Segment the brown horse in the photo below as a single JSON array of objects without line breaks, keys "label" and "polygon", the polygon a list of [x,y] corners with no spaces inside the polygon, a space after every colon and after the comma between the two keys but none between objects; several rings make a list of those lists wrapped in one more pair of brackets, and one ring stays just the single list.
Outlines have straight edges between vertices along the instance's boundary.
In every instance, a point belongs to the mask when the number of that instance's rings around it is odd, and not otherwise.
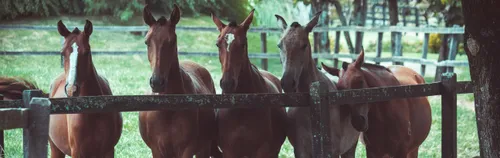
[{"label": "brown horse", "polygon": [[[225,158],[240,158],[244,157],[253,158],[277,158],[281,147],[286,137],[286,113],[284,108],[257,108],[253,109],[220,109],[218,118],[219,128],[219,144]],[[250,61],[248,57],[247,42],[247,32],[253,19],[253,9],[249,16],[239,25],[234,22],[230,22],[229,25],[224,24],[219,18],[212,14],[212,18],[217,27],[220,32],[216,44],[219,50],[219,57],[222,67],[223,76],[220,82],[223,94],[236,93],[281,93],[281,88],[277,77],[265,71],[259,71]]]},{"label": "brown horse", "polygon": [[[173,110],[151,111],[140,112],[139,121],[141,136],[152,152],[154,158],[165,157],[190,158],[194,156],[204,158],[208,158],[211,154],[220,157],[220,151],[218,151],[216,140],[216,128],[215,111],[212,109],[192,109],[190,110]],[[168,20],[164,17],[155,20],[147,6],[144,9],[143,17],[145,22],[150,28],[145,38],[148,52],[148,57],[153,73],[150,79],[150,83],[153,93],[168,94],[215,94],[215,89],[213,81],[208,70],[197,64],[189,61],[183,62],[179,62],[177,48],[177,39],[175,28],[180,19],[180,10],[176,4]]]},{"label": "brown horse", "polygon": [[[65,154],[74,157],[105,157],[107,158],[114,157],[114,146],[117,144],[122,132],[122,118],[120,112],[109,112],[105,113],[69,114],[58,114],[50,116],[49,133],[52,158],[64,157]],[[61,52],[64,57],[64,73],[60,74],[51,84],[49,97],[54,98],[68,97],[89,96],[112,95],[112,92],[106,79],[98,74],[92,61],[91,49],[89,43],[89,39],[93,29],[92,23],[87,19],[83,33],[76,27],[71,33],[61,21],[58,22],[58,30],[61,36],[65,37],[65,41]]]},{"label": "brown horse", "polygon": [[[281,59],[284,72],[281,81],[283,89],[286,93],[305,92],[309,92],[312,83],[318,81],[325,83],[330,92],[337,91],[336,85],[326,77],[327,76],[318,70],[311,54],[311,47],[308,36],[311,31],[317,25],[320,13],[319,11],[306,26],[302,27],[299,23],[294,22],[288,27],[286,21],[280,15],[275,15],[278,21],[278,25],[280,25],[284,32],[282,37],[278,44],[281,54]],[[330,126],[333,157],[339,157],[342,153],[342,157],[350,157],[354,158],[356,145],[359,137],[359,133],[351,124],[351,116],[358,116],[356,115],[351,115],[351,108],[357,108],[353,106],[351,107],[331,105],[329,110],[330,114]],[[306,107],[291,107],[288,111],[289,124],[288,133],[289,140],[294,148],[295,157],[300,158],[312,158],[312,136],[310,114],[310,108]]]},{"label": "brown horse", "polygon": [[[366,147],[368,157],[395,157],[400,158],[407,157],[411,158],[418,157],[418,148],[426,138],[430,130],[431,124],[431,112],[430,105],[426,97],[416,97],[414,98],[398,99],[382,102],[356,105],[369,108],[368,118],[367,122],[358,122],[364,124],[368,123],[369,128],[362,133],[362,139]],[[356,61],[350,64],[343,62],[343,69],[340,73],[338,84],[339,89],[356,89],[378,87],[407,85],[424,84],[425,82],[422,76],[411,69],[403,66],[391,66],[388,68],[382,66],[364,63],[364,52],[361,52]],[[338,74],[340,70],[323,65],[325,70],[333,75]]]},{"label": "brown horse", "polygon": [[[0,77],[0,94],[4,95],[4,100],[17,100],[22,99],[22,94],[24,90],[41,90],[33,83],[23,78],[17,77]],[[49,95],[42,91],[42,96],[45,97],[49,97],[47,96]]]}]

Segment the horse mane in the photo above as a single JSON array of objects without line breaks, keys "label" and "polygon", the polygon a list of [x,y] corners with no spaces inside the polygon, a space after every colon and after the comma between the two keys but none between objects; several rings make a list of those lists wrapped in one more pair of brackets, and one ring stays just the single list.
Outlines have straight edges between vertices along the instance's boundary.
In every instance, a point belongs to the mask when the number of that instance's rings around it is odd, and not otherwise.
[{"label": "horse mane", "polygon": [[[0,77],[0,94],[4,95],[4,97],[14,99],[22,99],[22,94],[24,90],[40,90],[37,85],[25,79],[18,77]],[[42,91],[42,95],[47,98],[48,94]]]}]

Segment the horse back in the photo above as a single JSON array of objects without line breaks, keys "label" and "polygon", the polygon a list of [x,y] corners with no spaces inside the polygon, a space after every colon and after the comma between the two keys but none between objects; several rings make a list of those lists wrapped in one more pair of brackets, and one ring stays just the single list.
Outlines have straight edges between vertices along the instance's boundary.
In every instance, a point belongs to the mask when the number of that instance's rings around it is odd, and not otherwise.
[{"label": "horse back", "polygon": [[282,92],[281,81],[276,76],[272,74],[267,71],[261,70],[259,70],[260,73],[266,82],[268,89],[273,90],[270,92],[277,91],[276,93],[280,93]]},{"label": "horse back", "polygon": [[200,65],[194,62],[190,61],[184,61],[180,63],[181,68],[190,76],[194,86],[195,86],[195,91],[196,93],[205,94],[215,94],[216,92],[213,80],[212,81],[211,75],[207,69]]}]

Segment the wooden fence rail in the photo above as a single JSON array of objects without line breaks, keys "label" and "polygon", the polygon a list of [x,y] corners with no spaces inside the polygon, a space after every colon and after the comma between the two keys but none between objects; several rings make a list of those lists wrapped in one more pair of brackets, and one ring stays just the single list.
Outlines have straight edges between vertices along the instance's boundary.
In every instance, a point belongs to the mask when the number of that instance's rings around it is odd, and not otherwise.
[{"label": "wooden fence rail", "polygon": [[[315,59],[317,58],[334,59],[334,66],[338,65],[338,58],[356,58],[351,56],[358,52],[351,52],[352,54],[339,54],[339,45],[341,36],[341,32],[369,32],[378,33],[376,57],[367,59],[376,63],[385,62],[392,62],[396,64],[402,64],[408,62],[421,64],[421,75],[425,76],[425,71],[426,65],[432,65],[442,67],[448,67],[447,72],[453,72],[453,67],[460,66],[468,66],[468,61],[454,61],[458,50],[457,35],[465,33],[463,27],[457,27],[457,26],[445,28],[393,26],[367,26],[363,27],[359,26],[339,26],[335,27],[316,27],[313,31],[317,33],[322,32],[335,32],[335,41],[333,55],[329,54],[332,52],[316,53],[313,55]],[[449,60],[439,62],[427,59],[429,37],[429,33],[449,34],[451,38],[449,56]],[[424,33],[424,41],[421,58],[411,58],[403,57],[402,43],[402,33],[408,33],[406,32]],[[248,54],[250,58],[261,58],[261,68],[267,71],[268,65],[268,58],[279,58],[279,54],[267,54],[267,37],[271,33],[280,33],[283,31],[278,28],[252,27],[248,32],[260,33],[261,47],[261,52]],[[392,57],[388,58],[381,58],[382,50],[382,38],[384,32],[389,32],[396,33]],[[143,32],[147,31],[148,26],[94,26],[94,31]],[[0,25],[0,30],[57,30],[57,26],[39,26],[17,25]],[[0,55],[60,55],[60,51],[43,51],[39,52],[29,51],[0,51]],[[192,31],[219,32],[213,27],[201,27],[179,26],[175,30],[184,31]],[[93,51],[93,54],[124,55],[137,54],[145,54],[145,51],[110,51],[106,52],[100,51]],[[197,56],[218,56],[218,52],[179,52],[180,55]],[[61,67],[63,63],[63,58],[61,55]],[[71,28],[76,26],[68,26]]]},{"label": "wooden fence rail", "polygon": [[[442,157],[456,157],[456,103],[457,93],[472,93],[472,87],[470,82],[457,82],[455,74],[449,73],[442,76],[441,82],[417,85],[402,86],[347,90],[335,92],[328,92],[319,82],[313,83],[309,93],[274,94],[238,94],[216,95],[168,95],[146,96],[107,96],[60,98],[38,98],[42,95],[40,91],[24,91],[23,96],[23,101],[0,101],[0,114],[10,114],[10,118],[0,117],[0,130],[9,129],[16,127],[24,128],[24,151],[25,157],[47,157],[48,124],[49,114],[89,113],[98,112],[145,111],[149,110],[172,109],[201,108],[252,108],[275,107],[308,106],[312,107],[311,119],[313,139],[313,149],[314,157],[329,157],[332,143],[328,141],[330,137],[328,120],[329,116],[325,109],[332,104],[340,105],[373,102],[384,101],[400,98],[417,97],[437,95],[442,95]],[[10,121],[17,122],[14,126]]]}]

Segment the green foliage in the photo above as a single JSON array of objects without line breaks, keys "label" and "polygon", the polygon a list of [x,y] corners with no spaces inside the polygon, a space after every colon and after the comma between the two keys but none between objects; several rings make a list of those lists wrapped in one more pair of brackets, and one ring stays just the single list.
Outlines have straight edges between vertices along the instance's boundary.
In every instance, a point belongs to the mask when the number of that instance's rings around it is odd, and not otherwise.
[{"label": "green foliage", "polygon": [[4,0],[0,1],[0,19],[13,19],[20,16],[47,16],[56,14],[57,15],[61,4],[59,0],[19,0],[15,1]]},{"label": "green foliage", "polygon": [[435,33],[433,33],[429,35],[429,48],[430,52],[428,53],[438,53],[441,46],[441,40],[443,36],[439,34]]},{"label": "green foliage", "polygon": [[[305,25],[309,20],[310,5],[305,5],[301,2],[294,4],[294,0],[262,0],[257,2],[253,5],[256,11],[255,16],[255,20],[259,26],[272,27],[277,27],[276,17],[273,15],[277,14],[281,16],[286,20],[288,24],[290,24],[295,21],[299,22],[300,24]],[[281,7],[275,7],[279,5]]]},{"label": "green foliage", "polygon": [[137,0],[84,0],[85,6],[85,11],[86,15],[96,15],[111,14],[115,16],[120,18],[123,21],[129,20],[134,14],[141,14],[144,5]]}]

